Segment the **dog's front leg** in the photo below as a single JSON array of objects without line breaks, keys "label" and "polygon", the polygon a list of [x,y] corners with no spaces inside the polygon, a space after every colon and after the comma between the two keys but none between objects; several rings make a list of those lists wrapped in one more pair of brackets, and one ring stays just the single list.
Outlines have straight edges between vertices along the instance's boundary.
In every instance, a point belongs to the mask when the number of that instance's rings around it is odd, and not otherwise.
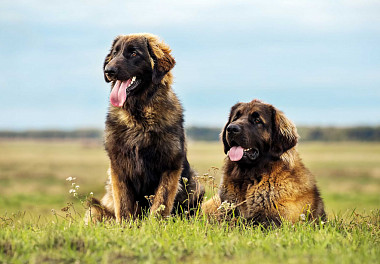
[{"label": "dog's front leg", "polygon": [[128,187],[125,181],[120,178],[111,168],[111,172],[112,190],[114,204],[116,221],[121,224],[122,219],[127,219],[133,216],[135,202],[131,191]]},{"label": "dog's front leg", "polygon": [[154,200],[151,209],[151,215],[169,216],[172,210],[176,194],[177,194],[180,176],[182,172],[182,168],[177,170],[164,172],[161,179],[160,183],[155,194]]}]

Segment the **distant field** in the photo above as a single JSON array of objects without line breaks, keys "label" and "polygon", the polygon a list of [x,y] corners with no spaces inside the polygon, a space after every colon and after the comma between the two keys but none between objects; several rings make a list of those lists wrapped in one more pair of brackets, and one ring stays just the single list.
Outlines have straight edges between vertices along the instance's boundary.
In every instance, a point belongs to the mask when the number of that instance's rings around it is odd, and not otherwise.
[{"label": "distant field", "polygon": [[[305,163],[316,176],[325,202],[330,221],[322,226],[315,226],[305,223],[294,225],[286,224],[279,229],[263,230],[259,227],[253,227],[226,222],[214,223],[202,217],[186,219],[175,217],[165,221],[146,219],[129,223],[124,226],[112,225],[83,226],[83,208],[69,192],[72,182],[66,181],[67,177],[76,177],[75,183],[79,186],[79,193],[85,195],[93,192],[96,197],[102,197],[108,164],[107,157],[101,143],[96,141],[14,141],[10,142],[0,141],[0,263],[253,263],[375,263],[380,257],[380,143],[300,143],[299,150]],[[188,142],[189,161],[199,173],[215,176],[215,183],[219,183],[224,154],[220,143]],[[69,202],[75,202],[69,211],[60,211]],[[59,215],[52,215],[52,208]],[[208,197],[213,191],[209,188]]]},{"label": "distant field", "polygon": [[[8,142],[0,140],[0,215],[6,212],[26,211],[35,214],[49,214],[52,208],[57,209],[63,206],[69,201],[76,201],[69,195],[70,183],[64,180],[68,177],[77,177],[76,183],[80,186],[79,192],[85,194],[93,192],[96,197],[102,197],[108,163],[108,159],[100,141],[14,141]],[[299,144],[299,150],[305,163],[316,176],[329,213],[343,212],[354,209],[361,212],[380,208],[380,143],[351,143],[303,143]],[[219,142],[188,142],[188,155],[190,163],[201,175],[205,173],[216,176],[215,182],[219,184],[220,170],[211,169],[215,167],[221,169],[224,157],[222,146]]]}]

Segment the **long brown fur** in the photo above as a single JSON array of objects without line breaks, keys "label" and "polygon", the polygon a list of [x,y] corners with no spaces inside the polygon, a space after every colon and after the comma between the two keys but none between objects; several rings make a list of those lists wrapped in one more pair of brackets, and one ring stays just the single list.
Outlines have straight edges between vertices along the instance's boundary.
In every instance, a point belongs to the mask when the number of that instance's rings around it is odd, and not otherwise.
[{"label": "long brown fur", "polygon": [[314,220],[319,218],[325,219],[324,205],[319,193],[314,176],[304,165],[296,149],[298,134],[294,125],[283,113],[272,106],[256,100],[248,103],[239,103],[232,107],[229,119],[221,134],[226,154],[234,146],[240,146],[246,149],[253,148],[244,153],[243,159],[234,162],[227,156],[224,164],[222,181],[218,194],[202,205],[202,209],[207,215],[222,216],[227,210],[234,211],[235,215],[239,215],[251,222],[267,225],[272,224],[279,225],[284,220],[294,222],[304,219]]},{"label": "long brown fur", "polygon": [[204,190],[195,179],[195,173],[190,167],[186,157],[186,148],[183,124],[183,109],[171,86],[173,79],[170,70],[175,66],[175,61],[168,46],[152,34],[133,34],[118,36],[114,41],[110,52],[106,57],[103,68],[105,80],[112,83],[113,88],[117,80],[127,80],[135,76],[141,81],[137,89],[130,91],[122,107],[116,107],[110,104],[106,122],[105,135],[105,148],[110,159],[109,179],[106,186],[106,193],[102,200],[92,199],[88,215],[93,220],[98,221],[115,218],[117,222],[139,216],[150,210],[150,214],[166,216],[176,212],[194,210],[203,198]]}]

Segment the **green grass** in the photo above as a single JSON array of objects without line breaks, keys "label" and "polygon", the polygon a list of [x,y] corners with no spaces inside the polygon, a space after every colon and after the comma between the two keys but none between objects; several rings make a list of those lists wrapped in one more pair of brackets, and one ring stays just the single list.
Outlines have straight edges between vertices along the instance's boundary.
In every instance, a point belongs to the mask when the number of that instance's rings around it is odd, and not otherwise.
[{"label": "green grass", "polygon": [[80,218],[74,220],[58,218],[48,223],[35,219],[25,220],[22,215],[15,215],[8,218],[4,217],[0,221],[0,263],[128,263],[237,263],[277,263],[376,263],[380,257],[380,245],[379,210],[366,216],[359,215],[354,213],[347,216],[340,216],[322,225],[316,225],[304,223],[293,225],[286,223],[280,228],[264,228],[245,225],[239,222],[235,223],[224,222],[212,223],[202,217],[189,219],[171,218],[167,220],[147,219],[126,223],[122,226],[111,224],[102,224],[86,226],[81,222]]},{"label": "green grass", "polygon": [[[244,225],[239,222],[211,222],[201,216],[189,219],[171,218],[167,220],[145,219],[122,225],[104,224],[85,226],[82,221],[84,209],[78,199],[69,194],[71,182],[66,181],[66,177],[76,177],[75,184],[80,185],[79,192],[84,195],[93,192],[95,197],[103,196],[108,164],[107,156],[100,142],[62,141],[58,142],[26,141],[0,142],[0,263],[180,263],[371,263],[376,263],[380,257],[380,143],[300,143],[299,150],[306,165],[316,176],[328,212],[329,222],[315,226],[304,222],[294,225],[286,224],[280,228],[266,229]],[[201,175],[207,173],[215,177],[215,184],[219,184],[224,155],[221,143],[188,142],[188,157],[191,164]],[[61,211],[68,203],[73,203],[69,211]],[[208,188],[208,197],[215,190]],[[52,208],[58,213],[53,215]]]}]

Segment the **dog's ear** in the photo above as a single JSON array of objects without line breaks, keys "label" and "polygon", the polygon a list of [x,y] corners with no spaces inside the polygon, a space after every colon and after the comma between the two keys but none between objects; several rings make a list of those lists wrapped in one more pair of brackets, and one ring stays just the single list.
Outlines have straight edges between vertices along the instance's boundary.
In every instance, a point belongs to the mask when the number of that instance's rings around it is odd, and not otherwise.
[{"label": "dog's ear", "polygon": [[163,42],[159,40],[157,36],[151,35],[146,35],[148,50],[151,57],[153,61],[153,67],[152,82],[155,84],[159,84],[167,73],[173,68],[175,64],[175,59],[171,55],[171,50],[169,46]]},{"label": "dog's ear", "polygon": [[272,136],[271,149],[272,155],[279,158],[282,154],[296,145],[299,137],[295,125],[285,116],[283,112],[280,111],[273,107],[272,112],[272,122],[273,126],[272,131]]},{"label": "dog's ear", "polygon": [[116,43],[120,38],[122,36],[117,36],[114,40],[112,44],[111,48],[104,61],[103,68],[104,78],[106,82],[110,82],[110,80],[109,80],[104,72],[106,65],[110,62],[112,58],[112,54],[114,47]]},{"label": "dog's ear", "polygon": [[224,127],[220,135],[221,139],[223,143],[225,155],[229,150],[230,148],[227,141],[226,136],[226,131],[229,124],[231,123],[232,119],[233,116],[236,110],[242,103],[238,103],[231,107],[229,116],[228,121]]}]

